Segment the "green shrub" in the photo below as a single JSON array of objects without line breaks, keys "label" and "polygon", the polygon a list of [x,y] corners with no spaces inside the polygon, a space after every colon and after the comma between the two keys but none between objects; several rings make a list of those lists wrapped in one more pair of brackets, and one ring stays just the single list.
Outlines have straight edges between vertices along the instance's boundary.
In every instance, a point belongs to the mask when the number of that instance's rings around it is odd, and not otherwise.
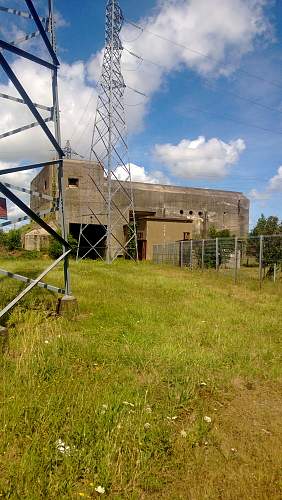
[{"label": "green shrub", "polygon": [[22,248],[21,237],[21,233],[20,229],[13,229],[11,230],[5,234],[4,240],[4,244],[7,248],[10,251],[17,250]]},{"label": "green shrub", "polygon": [[[48,254],[51,258],[56,259],[57,259],[62,255],[63,251],[63,247],[61,243],[57,240],[54,238],[52,238],[48,249]],[[68,241],[69,243],[72,247],[72,251],[70,255],[75,258],[76,254],[77,245],[77,241],[70,233],[68,236]],[[58,234],[61,235],[61,231],[57,231]]]}]

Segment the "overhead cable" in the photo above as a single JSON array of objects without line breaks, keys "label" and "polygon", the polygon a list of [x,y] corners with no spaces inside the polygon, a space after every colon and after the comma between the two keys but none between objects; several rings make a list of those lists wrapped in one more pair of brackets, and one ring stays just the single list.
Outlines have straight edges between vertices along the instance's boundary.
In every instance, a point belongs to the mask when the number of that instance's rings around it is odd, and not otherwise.
[{"label": "overhead cable", "polygon": [[[176,42],[170,39],[152,31],[144,27],[140,26],[133,22],[126,19],[125,22],[130,25],[140,30],[158,38],[181,48],[204,58],[209,59],[217,63],[222,65],[222,62],[218,59],[214,57],[200,51],[178,42]],[[269,84],[277,88],[282,89],[282,85],[280,83],[269,80],[259,75],[256,75],[248,71],[243,68],[239,68],[235,70],[247,76],[261,81]]]}]

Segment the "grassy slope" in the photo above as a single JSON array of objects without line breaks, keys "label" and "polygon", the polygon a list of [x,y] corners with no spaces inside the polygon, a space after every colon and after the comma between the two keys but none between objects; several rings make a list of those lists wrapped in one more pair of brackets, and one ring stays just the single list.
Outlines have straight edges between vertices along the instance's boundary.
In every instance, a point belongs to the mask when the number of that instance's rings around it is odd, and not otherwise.
[{"label": "grassy slope", "polygon": [[[281,404],[281,284],[268,283],[260,294],[256,283],[244,283],[235,287],[227,277],[153,266],[146,264],[135,265],[122,262],[110,267],[100,263],[85,262],[71,265],[74,292],[79,301],[80,311],[77,321],[58,319],[49,313],[56,298],[44,291],[35,291],[9,317],[11,338],[10,352],[1,361],[1,390],[0,497],[16,499],[57,499],[96,498],[95,487],[102,484],[109,498],[222,499],[279,499],[282,494],[278,471],[282,464],[278,443],[282,415]],[[29,275],[33,276],[44,265],[39,261],[34,264],[18,260],[0,262],[0,266],[22,273],[29,267]],[[4,293],[12,295],[18,285],[13,282],[0,279],[0,302],[4,302]],[[69,453],[61,453],[55,444],[61,438],[70,448]],[[51,278],[59,283],[57,270]],[[211,417],[211,424],[205,421],[204,416]]]}]

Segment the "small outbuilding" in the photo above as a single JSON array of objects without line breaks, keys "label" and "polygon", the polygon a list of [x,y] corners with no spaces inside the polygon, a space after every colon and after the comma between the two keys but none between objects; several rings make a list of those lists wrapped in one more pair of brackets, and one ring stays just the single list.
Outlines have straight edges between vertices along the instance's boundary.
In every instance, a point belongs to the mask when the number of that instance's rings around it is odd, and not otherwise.
[{"label": "small outbuilding", "polygon": [[[38,226],[33,229],[27,232],[23,237],[22,245],[25,250],[32,251],[40,251],[47,250],[49,246],[51,237],[46,230]],[[54,225],[50,224],[51,227],[56,230],[57,229]]]}]

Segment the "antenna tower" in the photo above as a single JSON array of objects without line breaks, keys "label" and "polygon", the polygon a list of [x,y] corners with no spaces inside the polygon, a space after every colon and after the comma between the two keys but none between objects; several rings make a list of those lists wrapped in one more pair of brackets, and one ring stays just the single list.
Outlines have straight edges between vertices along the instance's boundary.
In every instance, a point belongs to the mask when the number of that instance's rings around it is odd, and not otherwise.
[{"label": "antenna tower", "polygon": [[[95,160],[103,172],[100,182],[90,176],[100,197],[99,208],[94,210],[90,209],[92,218],[104,227],[104,234],[81,258],[86,257],[92,250],[100,259],[106,259],[107,263],[111,263],[121,255],[136,260],[137,256],[137,239],[130,166],[128,155],[127,136],[124,103],[125,85],[121,69],[122,46],[120,35],[124,19],[118,0],[108,0],[106,7],[106,18],[105,47],[100,85],[90,153],[90,160]],[[81,224],[79,243],[80,248],[83,248],[83,237],[87,241],[84,232],[88,225]]]}]

